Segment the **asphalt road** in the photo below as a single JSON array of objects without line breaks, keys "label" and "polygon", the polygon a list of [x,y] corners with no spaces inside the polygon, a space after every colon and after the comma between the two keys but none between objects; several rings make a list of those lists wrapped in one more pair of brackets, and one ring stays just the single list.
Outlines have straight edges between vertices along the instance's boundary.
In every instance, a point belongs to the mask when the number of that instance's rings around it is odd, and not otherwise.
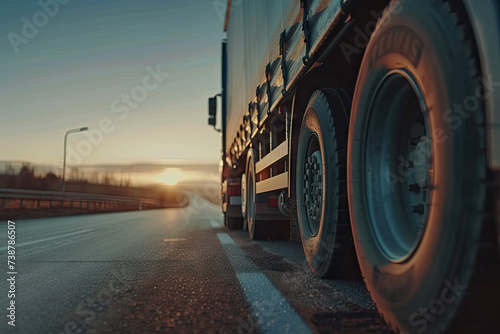
[{"label": "asphalt road", "polygon": [[194,195],[189,206],[183,209],[171,209],[16,221],[15,327],[8,325],[9,289],[7,261],[7,221],[0,224],[0,271],[2,279],[0,285],[0,333],[189,333],[387,333],[360,278],[341,280],[324,280],[316,278],[308,269],[299,243],[290,241],[271,241],[251,242],[244,231],[229,231],[223,227],[219,208]]}]

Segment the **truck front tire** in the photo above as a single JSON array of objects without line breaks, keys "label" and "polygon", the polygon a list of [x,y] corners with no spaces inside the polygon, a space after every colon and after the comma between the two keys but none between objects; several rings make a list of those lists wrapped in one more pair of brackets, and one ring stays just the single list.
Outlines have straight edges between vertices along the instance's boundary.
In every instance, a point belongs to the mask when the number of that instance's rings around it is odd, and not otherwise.
[{"label": "truck front tire", "polygon": [[[398,332],[425,333],[439,333],[457,325],[468,333],[477,331],[464,329],[464,324],[479,324],[478,318],[468,322],[473,313],[461,309],[476,291],[470,282],[475,282],[480,249],[485,244],[486,181],[487,170],[486,163],[484,106],[479,95],[481,88],[480,74],[472,37],[462,13],[454,13],[447,1],[427,0],[416,1],[403,0],[392,2],[377,25],[367,48],[358,79],[351,118],[348,151],[349,202],[354,240],[360,267],[369,291],[381,314],[392,329]],[[485,305],[476,305],[476,309],[492,308]]]}]

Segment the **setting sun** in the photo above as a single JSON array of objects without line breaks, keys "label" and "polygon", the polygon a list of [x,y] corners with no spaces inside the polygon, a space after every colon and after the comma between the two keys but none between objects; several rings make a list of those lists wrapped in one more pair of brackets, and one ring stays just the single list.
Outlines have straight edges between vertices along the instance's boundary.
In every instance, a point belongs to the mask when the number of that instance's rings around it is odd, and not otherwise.
[{"label": "setting sun", "polygon": [[170,186],[177,185],[184,177],[184,176],[181,170],[177,168],[168,168],[163,172],[156,177],[157,180],[167,185],[172,185]]}]

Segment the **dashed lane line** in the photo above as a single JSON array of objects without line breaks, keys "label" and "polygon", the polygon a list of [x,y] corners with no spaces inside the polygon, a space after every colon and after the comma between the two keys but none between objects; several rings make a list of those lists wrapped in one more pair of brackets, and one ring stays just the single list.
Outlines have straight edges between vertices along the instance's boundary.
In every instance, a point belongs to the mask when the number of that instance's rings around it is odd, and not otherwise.
[{"label": "dashed lane line", "polygon": [[215,219],[211,219],[210,222],[211,222],[211,226],[214,228],[222,228],[222,226],[219,221],[218,221]]}]

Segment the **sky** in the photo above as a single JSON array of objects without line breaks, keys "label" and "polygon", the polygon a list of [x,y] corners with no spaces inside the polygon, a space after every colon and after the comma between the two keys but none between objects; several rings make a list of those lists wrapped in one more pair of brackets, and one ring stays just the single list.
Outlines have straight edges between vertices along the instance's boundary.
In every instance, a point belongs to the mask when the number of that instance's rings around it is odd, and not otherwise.
[{"label": "sky", "polygon": [[0,0],[0,161],[24,161],[36,164],[62,164],[64,134],[69,129],[89,126],[89,131],[68,135],[68,164],[77,165],[180,161],[191,162],[217,162],[220,157],[220,135],[207,125],[207,98],[220,92],[220,46],[223,35],[223,21],[220,11],[222,0],[44,0],[38,1],[22,0],[12,1]]}]

